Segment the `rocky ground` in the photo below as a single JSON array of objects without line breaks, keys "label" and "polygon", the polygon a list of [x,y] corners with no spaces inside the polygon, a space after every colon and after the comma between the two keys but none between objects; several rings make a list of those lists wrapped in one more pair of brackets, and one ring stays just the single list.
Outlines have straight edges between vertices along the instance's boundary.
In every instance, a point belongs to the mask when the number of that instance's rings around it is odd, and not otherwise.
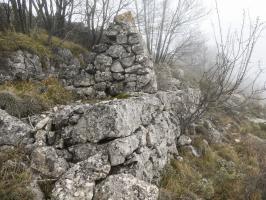
[{"label": "rocky ground", "polygon": [[[76,57],[69,49],[57,48],[55,53],[57,62],[48,59],[44,67],[39,56],[24,50],[13,52],[5,60],[3,67],[0,66],[0,82],[3,89],[0,94],[0,139],[0,200],[18,199],[99,200],[145,200],[166,199],[223,199],[213,195],[220,192],[214,187],[215,179],[211,178],[218,170],[225,169],[228,173],[228,165],[236,165],[243,170],[248,166],[239,164],[242,157],[236,153],[235,144],[240,144],[244,141],[252,141],[255,146],[264,146],[264,117],[255,116],[233,118],[241,113],[238,109],[232,114],[224,114],[224,110],[210,112],[207,116],[191,126],[187,135],[180,135],[180,124],[177,115],[184,110],[184,97],[192,98],[196,102],[200,92],[183,82],[184,72],[179,69],[175,77],[169,77],[171,70],[162,72],[160,68],[155,68],[145,49],[141,37],[132,21],[122,21],[118,16],[106,31],[104,40],[91,51]],[[33,99],[28,99],[17,91],[22,90],[32,95],[33,90],[39,94],[36,99],[48,100],[54,99],[46,111],[21,115],[12,113],[8,106],[24,109],[25,105],[32,105]],[[63,89],[56,84],[50,87],[45,77],[52,76],[62,84]],[[69,96],[68,91],[74,92],[78,97],[69,103],[65,101]],[[219,195],[225,199],[241,199],[231,195]],[[256,176],[261,168],[252,164]],[[225,188],[240,183],[236,181],[228,183]],[[233,150],[225,154],[218,145],[225,145],[224,151]],[[244,125],[240,120],[251,126],[242,131]],[[238,175],[245,174],[242,170],[233,180],[238,180]],[[235,167],[229,174],[235,173],[239,168]],[[45,83],[34,87],[39,80]],[[243,157],[251,162],[246,152]],[[22,96],[13,96],[14,90]],[[258,156],[255,164],[261,165]],[[54,105],[63,102],[67,105]],[[11,81],[6,86],[5,81]],[[11,91],[4,91],[11,87]],[[233,102],[241,99],[237,97]],[[10,101],[17,101],[13,105]],[[255,130],[255,125],[260,127]],[[224,180],[222,176],[218,180]]]}]

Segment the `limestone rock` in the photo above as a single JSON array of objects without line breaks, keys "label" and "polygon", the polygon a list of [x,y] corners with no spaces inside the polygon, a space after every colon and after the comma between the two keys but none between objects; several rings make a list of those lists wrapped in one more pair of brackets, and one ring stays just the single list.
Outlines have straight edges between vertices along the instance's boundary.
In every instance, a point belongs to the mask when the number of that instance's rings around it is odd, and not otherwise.
[{"label": "limestone rock", "polygon": [[182,146],[186,145],[190,145],[192,141],[190,137],[185,135],[181,135],[178,140],[178,145]]},{"label": "limestone rock", "polygon": [[94,64],[97,65],[97,64],[105,66],[111,66],[112,62],[112,58],[103,54],[99,54],[95,59],[95,60]]},{"label": "limestone rock", "polygon": [[134,66],[125,69],[125,72],[129,74],[133,73],[137,73],[138,70],[142,68],[142,66],[140,65],[132,65]]},{"label": "limestone rock", "polygon": [[59,177],[67,170],[68,166],[68,164],[64,158],[60,158],[57,154],[56,150],[52,147],[48,147],[47,146],[43,147],[39,147],[35,149],[34,150],[31,155],[31,168],[35,170],[43,175],[50,177],[58,178]]},{"label": "limestone rock", "polygon": [[114,45],[110,47],[110,48],[105,52],[113,58],[119,58],[123,55],[122,54],[126,52],[123,46],[119,45]]},{"label": "limestone rock", "polygon": [[0,146],[7,145],[11,145],[15,146],[22,143],[27,143],[27,142],[30,137],[32,130],[29,125],[28,125],[24,123],[18,119],[9,115],[9,114],[4,111],[0,109]]},{"label": "limestone rock", "polygon": [[118,61],[117,61],[113,63],[111,67],[111,72],[118,73],[124,72],[124,70],[120,62]]},{"label": "limestone rock", "polygon": [[86,159],[94,155],[98,152],[98,149],[96,145],[94,144],[87,143],[85,144],[80,144],[72,146],[68,149],[70,153],[71,153],[73,158],[72,158],[74,162],[78,162]]},{"label": "limestone rock", "polygon": [[130,55],[126,57],[123,57],[121,60],[122,65],[127,68],[132,66],[133,65],[135,60],[135,56],[134,55]]},{"label": "limestone rock", "polygon": [[110,159],[111,165],[114,166],[121,164],[125,162],[126,157],[133,153],[139,146],[139,141],[136,135],[133,135],[125,138],[117,139],[112,142],[108,145],[108,151]]},{"label": "limestone rock", "polygon": [[96,186],[95,196],[94,200],[108,200],[112,199],[127,200],[157,200],[159,192],[158,188],[155,186],[143,181],[139,180],[133,176],[128,174],[120,174],[116,175],[112,175],[110,176],[102,183]]},{"label": "limestone rock", "polygon": [[69,200],[67,199],[76,200],[90,200],[93,198],[95,183],[95,181],[105,178],[108,174],[111,168],[108,162],[108,157],[102,154],[98,154],[92,157],[91,157],[86,160],[76,164],[71,168],[56,182],[55,187],[52,192],[53,198],[60,200]]}]

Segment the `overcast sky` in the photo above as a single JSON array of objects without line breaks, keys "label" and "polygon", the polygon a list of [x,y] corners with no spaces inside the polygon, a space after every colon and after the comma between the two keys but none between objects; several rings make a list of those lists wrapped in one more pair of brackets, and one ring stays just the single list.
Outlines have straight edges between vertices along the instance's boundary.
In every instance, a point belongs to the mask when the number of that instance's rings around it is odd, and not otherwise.
[{"label": "overcast sky", "polygon": [[[262,21],[266,21],[266,0],[217,0],[223,26],[228,28],[229,26],[232,28],[239,27],[242,18],[243,10],[248,11],[251,18],[255,19],[259,16]],[[202,31],[206,34],[208,38],[212,38],[212,27],[211,23],[216,22],[215,7],[215,0],[202,0],[207,8],[211,12],[207,18],[202,23]],[[261,63],[266,70],[266,31],[265,31],[258,43],[254,53],[253,62],[261,61]]]}]

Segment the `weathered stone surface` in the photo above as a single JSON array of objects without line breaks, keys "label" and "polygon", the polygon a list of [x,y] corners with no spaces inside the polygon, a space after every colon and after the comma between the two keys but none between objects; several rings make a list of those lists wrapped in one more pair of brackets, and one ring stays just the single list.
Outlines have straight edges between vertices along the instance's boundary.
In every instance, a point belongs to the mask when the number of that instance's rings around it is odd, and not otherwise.
[{"label": "weathered stone surface", "polygon": [[124,72],[124,70],[120,62],[119,61],[116,61],[112,64],[111,68],[111,72],[118,73]]},{"label": "weathered stone surface", "polygon": [[157,200],[159,192],[158,188],[155,186],[143,181],[139,180],[133,176],[128,174],[120,174],[116,175],[112,175],[107,178],[104,182],[96,186],[95,196],[94,200],[108,200],[112,199],[129,200]]},{"label": "weathered stone surface", "polygon": [[136,55],[140,55],[144,54],[144,46],[140,44],[137,44],[132,46],[132,50]]},{"label": "weathered stone surface", "polygon": [[111,66],[112,62],[112,58],[103,54],[98,55],[95,59],[95,60],[94,64],[96,65]]},{"label": "weathered stone surface", "polygon": [[108,145],[108,151],[110,159],[111,165],[114,166],[121,164],[125,162],[126,157],[133,153],[139,146],[139,140],[136,135],[133,135],[128,137],[115,140]]},{"label": "weathered stone surface", "polygon": [[89,52],[84,55],[84,59],[85,63],[89,64],[93,64],[95,59],[97,55],[97,53],[93,52]]},{"label": "weathered stone surface", "polygon": [[94,194],[95,181],[105,178],[108,174],[111,168],[108,162],[108,157],[102,154],[97,154],[91,157],[86,160],[76,164],[65,173],[56,183],[52,193],[53,198],[60,200],[90,200],[93,198]]},{"label": "weathered stone surface", "polygon": [[142,68],[142,66],[140,65],[132,65],[134,66],[125,69],[125,72],[130,74],[131,73],[138,73],[136,72]]},{"label": "weathered stone surface", "polygon": [[106,70],[107,71],[101,72],[98,71],[95,75],[95,81],[98,82],[103,82],[112,81],[112,73],[110,71]]},{"label": "weathered stone surface", "polygon": [[190,137],[185,135],[181,135],[178,140],[178,145],[182,146],[186,145],[190,145],[192,141]]},{"label": "weathered stone surface", "polygon": [[106,44],[97,44],[99,45],[95,45],[93,48],[93,51],[97,53],[101,53],[105,52],[108,48],[108,45]]},{"label": "weathered stone surface", "polygon": [[127,35],[125,34],[119,34],[118,36],[117,34],[117,39],[116,40],[118,44],[126,44],[128,40]]},{"label": "weathered stone surface", "polygon": [[125,75],[121,73],[112,73],[113,79],[119,81],[121,81],[125,79]]},{"label": "weathered stone surface", "polygon": [[72,146],[68,149],[71,154],[72,154],[72,158],[73,162],[78,162],[87,159],[87,158],[92,156],[96,154],[99,150],[95,144],[85,143],[87,144],[80,144]]},{"label": "weathered stone surface", "polygon": [[119,95],[120,94],[124,92],[124,83],[120,81],[120,82],[113,83],[109,88],[109,94],[113,96]]},{"label": "weathered stone surface", "polygon": [[65,159],[59,157],[57,154],[56,150],[52,147],[48,147],[44,146],[46,147],[38,147],[32,152],[31,157],[31,168],[35,170],[43,175],[50,177],[58,178],[59,177],[67,170],[68,166],[68,164]]},{"label": "weathered stone surface", "polygon": [[30,132],[31,134],[32,130],[30,126],[22,122],[18,119],[9,115],[9,114],[4,111],[0,109],[0,146],[7,145],[11,145],[15,146],[22,143],[27,143],[28,138],[30,137]]},{"label": "weathered stone surface", "polygon": [[83,75],[78,77],[74,80],[74,86],[77,87],[89,87],[94,85],[95,83],[94,76],[86,73],[83,73]]},{"label": "weathered stone surface", "polygon": [[126,51],[123,46],[119,45],[113,45],[105,52],[113,58],[119,58],[123,55],[122,54],[126,52]]},{"label": "weathered stone surface", "polygon": [[128,40],[129,44],[136,44],[141,43],[141,36],[138,34],[132,34],[130,35]]},{"label": "weathered stone surface", "polygon": [[122,65],[127,68],[132,66],[133,65],[135,60],[135,56],[133,55],[129,55],[129,56],[122,58],[121,61]]}]

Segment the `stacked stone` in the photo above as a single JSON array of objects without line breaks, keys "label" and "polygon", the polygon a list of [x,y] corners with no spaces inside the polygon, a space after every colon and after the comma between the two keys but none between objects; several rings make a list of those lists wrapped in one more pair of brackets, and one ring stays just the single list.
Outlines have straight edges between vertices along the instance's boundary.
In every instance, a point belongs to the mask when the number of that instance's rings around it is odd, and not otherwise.
[{"label": "stacked stone", "polygon": [[[116,95],[125,92],[138,92],[140,91],[152,93],[157,90],[156,80],[152,62],[146,50],[140,34],[137,30],[134,22],[122,18],[125,14],[116,17],[114,21],[105,32],[102,43],[93,47],[93,51],[85,58],[88,65],[85,73],[91,75],[84,75],[85,82],[81,79],[77,82],[89,83],[85,86],[91,86],[90,92],[95,92],[97,96],[108,95]],[[89,91],[87,87],[85,91]]]}]

